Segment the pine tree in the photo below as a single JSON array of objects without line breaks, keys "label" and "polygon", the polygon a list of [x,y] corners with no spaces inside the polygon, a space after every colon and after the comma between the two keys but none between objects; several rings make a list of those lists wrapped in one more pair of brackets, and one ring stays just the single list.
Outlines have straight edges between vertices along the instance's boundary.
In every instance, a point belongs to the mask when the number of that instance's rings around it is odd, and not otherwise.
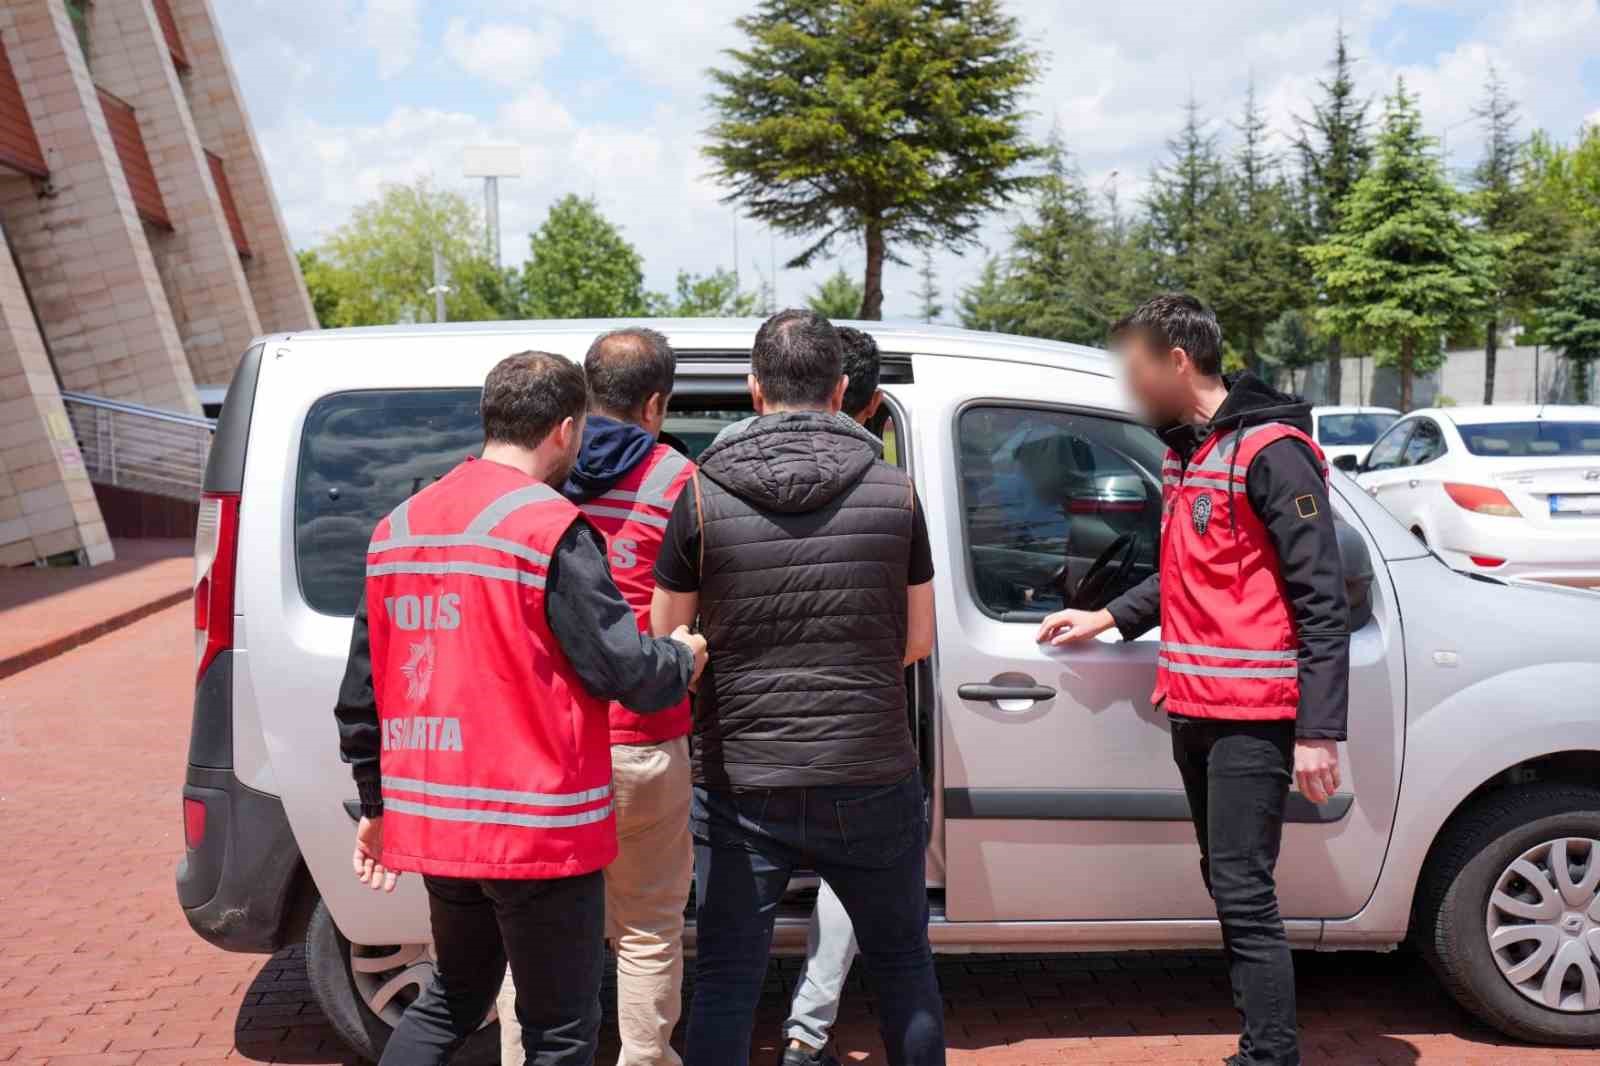
[{"label": "pine tree", "polygon": [[[1326,240],[1338,229],[1343,202],[1370,164],[1371,149],[1367,132],[1367,114],[1371,99],[1358,97],[1354,77],[1355,60],[1349,50],[1347,37],[1341,26],[1336,38],[1335,54],[1329,65],[1332,76],[1318,82],[1322,100],[1313,104],[1311,119],[1297,118],[1296,151],[1301,161],[1306,244]],[[1327,364],[1328,402],[1337,404],[1342,390],[1342,338],[1335,336],[1329,339]]]},{"label": "pine tree", "polygon": [[924,250],[919,271],[919,288],[914,292],[919,301],[919,319],[926,323],[932,323],[942,315],[944,307],[940,302],[941,294],[930,251]]},{"label": "pine tree", "polygon": [[1600,234],[1588,233],[1585,239],[1575,241],[1556,269],[1553,286],[1542,314],[1539,334],[1543,342],[1560,349],[1571,365],[1576,385],[1576,401],[1587,405],[1591,399],[1590,380],[1593,364],[1600,359]]},{"label": "pine tree", "polygon": [[1039,68],[1039,58],[1023,39],[1018,22],[995,0],[760,0],[753,12],[735,21],[745,40],[729,51],[727,68],[712,70],[714,121],[706,151],[718,179],[750,217],[812,242],[787,265],[803,268],[844,235],[861,239],[866,253],[859,318],[881,318],[883,264],[897,260],[895,246],[963,245],[973,241],[984,214],[1027,189],[1031,179],[1022,170],[1038,153],[1027,137],[1025,98]]},{"label": "pine tree", "polygon": [[860,282],[852,277],[840,265],[833,274],[825,278],[807,299],[807,306],[828,319],[850,319],[856,317],[859,309],[862,305],[862,287]]},{"label": "pine tree", "polygon": [[1215,231],[1217,203],[1222,194],[1224,170],[1213,132],[1209,132],[1192,95],[1185,106],[1185,122],[1179,135],[1167,142],[1169,160],[1155,168],[1151,175],[1151,188],[1146,198],[1147,226],[1144,249],[1151,258],[1152,279],[1158,288],[1203,292],[1211,237]]},{"label": "pine tree", "polygon": [[1484,404],[1493,404],[1499,337],[1503,317],[1517,294],[1518,249],[1528,238],[1520,228],[1525,212],[1525,193],[1516,180],[1522,147],[1516,138],[1517,106],[1492,63],[1488,70],[1484,100],[1473,112],[1486,126],[1485,154],[1474,169],[1474,206],[1482,231],[1497,241],[1496,284],[1488,305],[1484,328],[1485,357]]},{"label": "pine tree", "polygon": [[1443,360],[1442,341],[1447,331],[1464,326],[1485,307],[1492,283],[1493,251],[1490,241],[1465,223],[1466,198],[1447,182],[1417,109],[1402,80],[1397,80],[1395,93],[1388,98],[1373,163],[1341,205],[1338,227],[1330,237],[1306,250],[1327,299],[1319,314],[1324,324],[1340,335],[1352,336],[1378,349],[1379,359],[1396,365],[1401,376],[1401,406],[1410,409],[1414,373],[1433,369]]},{"label": "pine tree", "polygon": [[1118,296],[1107,228],[1098,216],[1090,194],[1059,135],[1053,132],[1046,146],[1046,168],[1035,195],[1032,214],[1013,229],[1009,273],[1010,294],[1017,304],[1018,326],[1024,335],[1087,344],[1103,343],[1109,326],[1122,311],[1114,299]]},{"label": "pine tree", "polygon": [[1227,336],[1250,370],[1261,370],[1260,346],[1264,330],[1286,309],[1301,303],[1307,275],[1291,240],[1290,193],[1281,174],[1280,162],[1268,143],[1268,124],[1258,104],[1253,80],[1247,91],[1243,113],[1236,127],[1241,139],[1218,195],[1213,216],[1208,220],[1206,248],[1198,255],[1207,272],[1199,290],[1208,295]]},{"label": "pine tree", "polygon": [[994,256],[986,260],[978,281],[961,292],[957,309],[958,318],[962,326],[969,329],[1006,333],[1017,332],[1019,325],[1015,295],[1000,260]]}]

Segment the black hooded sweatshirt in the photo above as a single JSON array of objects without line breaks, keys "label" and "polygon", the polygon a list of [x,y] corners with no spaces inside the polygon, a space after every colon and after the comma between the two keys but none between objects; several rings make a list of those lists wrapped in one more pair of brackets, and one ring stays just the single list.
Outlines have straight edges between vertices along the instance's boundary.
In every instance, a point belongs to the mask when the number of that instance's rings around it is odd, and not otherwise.
[{"label": "black hooded sweatshirt", "polygon": [[[1291,611],[1299,643],[1298,662],[1299,703],[1295,734],[1302,739],[1346,739],[1349,660],[1348,604],[1327,485],[1315,456],[1301,441],[1286,437],[1263,448],[1247,472],[1245,498],[1265,526],[1277,556],[1280,582]],[[1185,466],[1198,448],[1213,433],[1278,421],[1312,435],[1310,405],[1245,373],[1228,379],[1229,394],[1208,424],[1167,426],[1158,433]],[[1160,571],[1110,604],[1108,609],[1124,639],[1134,639],[1160,621]],[[1318,504],[1309,518],[1296,500],[1309,494]]]}]

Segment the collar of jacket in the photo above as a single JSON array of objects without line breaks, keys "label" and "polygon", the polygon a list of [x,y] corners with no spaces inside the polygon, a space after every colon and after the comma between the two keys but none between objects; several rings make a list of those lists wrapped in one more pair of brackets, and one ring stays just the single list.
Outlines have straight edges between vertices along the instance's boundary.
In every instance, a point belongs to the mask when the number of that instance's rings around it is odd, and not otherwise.
[{"label": "collar of jacket", "polygon": [[1302,399],[1273,388],[1250,371],[1225,376],[1228,394],[1209,422],[1199,424],[1173,423],[1157,429],[1158,435],[1185,462],[1211,435],[1269,422],[1282,422],[1310,435],[1312,428],[1310,404]]}]

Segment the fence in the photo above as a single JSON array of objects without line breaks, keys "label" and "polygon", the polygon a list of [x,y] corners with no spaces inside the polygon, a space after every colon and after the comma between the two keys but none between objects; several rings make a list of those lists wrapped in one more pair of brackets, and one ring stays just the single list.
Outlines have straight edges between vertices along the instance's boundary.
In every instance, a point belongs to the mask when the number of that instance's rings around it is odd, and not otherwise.
[{"label": "fence", "polygon": [[215,424],[212,420],[79,393],[62,392],[62,398],[75,433],[91,482],[193,502],[198,501]]}]

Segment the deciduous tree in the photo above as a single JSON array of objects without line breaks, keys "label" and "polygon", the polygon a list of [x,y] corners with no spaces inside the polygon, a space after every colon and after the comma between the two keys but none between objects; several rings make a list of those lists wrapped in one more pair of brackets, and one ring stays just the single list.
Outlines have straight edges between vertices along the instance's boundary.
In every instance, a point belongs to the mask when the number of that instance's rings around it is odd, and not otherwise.
[{"label": "deciduous tree", "polygon": [[1027,139],[1022,102],[1039,64],[999,0],[761,0],[754,12],[736,21],[746,41],[728,52],[729,65],[711,72],[716,88],[709,100],[716,114],[707,150],[716,176],[748,215],[810,242],[788,265],[803,268],[844,236],[859,238],[866,250],[859,318],[882,318],[884,262],[901,261],[896,246],[958,246],[970,242],[983,215],[1025,189],[1030,180],[1022,168],[1038,151]]},{"label": "deciduous tree", "polygon": [[1570,363],[1576,385],[1577,403],[1586,404],[1591,400],[1590,380],[1593,365],[1600,356],[1600,238],[1600,233],[1588,232],[1585,239],[1575,241],[1556,269],[1552,288],[1542,315],[1539,334],[1544,343],[1561,349]]},{"label": "deciduous tree", "polygon": [[521,269],[519,291],[522,313],[529,318],[571,318],[632,316],[647,314],[649,306],[644,288],[641,256],[616,226],[605,218],[593,200],[570,194],[555,202],[538,230],[530,237],[530,256]]},{"label": "deciduous tree", "polygon": [[651,313],[663,317],[743,317],[757,314],[762,308],[762,294],[740,290],[737,276],[731,271],[719,268],[708,275],[700,275],[680,270],[677,275],[674,294],[656,294],[651,297]]}]

